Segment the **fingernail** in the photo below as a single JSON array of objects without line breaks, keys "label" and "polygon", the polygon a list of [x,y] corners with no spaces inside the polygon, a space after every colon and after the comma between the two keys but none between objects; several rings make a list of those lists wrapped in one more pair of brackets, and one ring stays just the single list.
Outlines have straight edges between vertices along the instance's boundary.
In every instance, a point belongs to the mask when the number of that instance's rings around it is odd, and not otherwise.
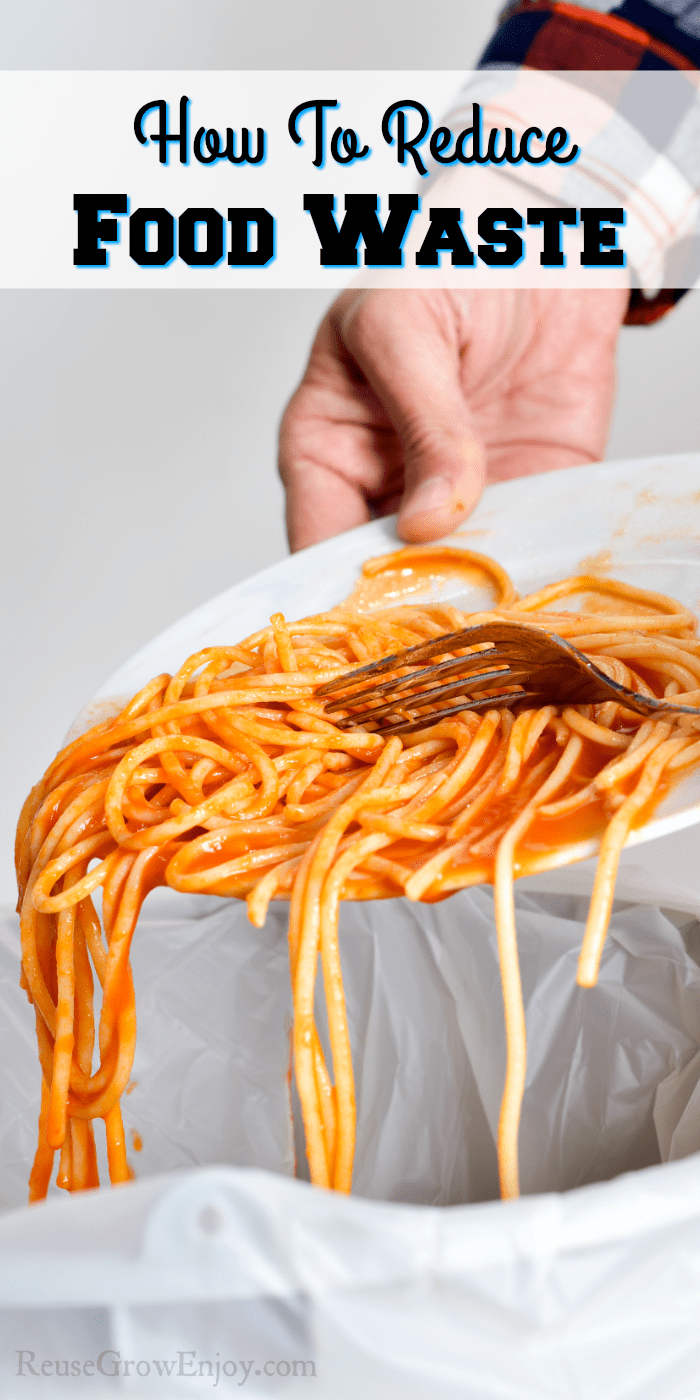
[{"label": "fingernail", "polygon": [[421,482],[413,492],[402,513],[408,518],[440,509],[451,504],[454,494],[454,489],[452,481],[444,475],[436,475]]}]

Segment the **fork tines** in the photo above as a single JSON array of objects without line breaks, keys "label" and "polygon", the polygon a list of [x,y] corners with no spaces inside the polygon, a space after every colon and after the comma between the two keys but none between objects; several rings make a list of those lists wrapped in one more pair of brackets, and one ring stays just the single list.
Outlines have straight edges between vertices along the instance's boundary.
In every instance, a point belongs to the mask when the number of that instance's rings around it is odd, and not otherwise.
[{"label": "fork tines", "polygon": [[[408,666],[412,666],[438,655],[490,640],[490,637],[483,634],[490,631],[489,625],[467,627],[457,632],[443,635],[415,645],[377,661],[369,663],[327,682],[318,688],[315,693],[318,698],[339,691],[347,691],[348,687],[358,685],[365,680]],[[476,632],[482,634],[476,644],[472,635]],[[459,661],[464,662],[469,658],[463,657]]]},{"label": "fork tines", "polygon": [[[506,654],[497,644],[499,640],[512,642],[513,624],[492,623],[472,626],[428,641],[359,668],[322,685],[315,692],[318,697],[333,696],[325,708],[329,715],[340,710],[352,711],[334,722],[342,729],[375,724],[391,714],[397,714],[397,724],[381,726],[381,733],[409,732],[435,723],[467,708],[484,709],[495,703],[500,707],[527,698],[521,690],[503,692],[503,688],[531,678],[532,667],[519,665],[511,643]],[[413,668],[432,657],[476,645],[479,650],[453,656],[433,666]],[[437,712],[432,707],[460,697],[460,704]],[[501,693],[472,699],[472,692],[486,689]],[[374,684],[375,678],[392,671],[391,679]]]},{"label": "fork tines", "polygon": [[[497,708],[500,709],[509,707],[517,702],[533,701],[539,704],[543,703],[543,697],[539,692],[518,690],[510,692],[484,696],[472,700],[464,699],[454,706],[422,714],[418,713],[416,719],[400,717],[395,724],[380,725],[378,732],[384,737],[414,732],[433,726],[441,721],[467,711],[479,711]],[[349,728],[351,721],[336,721],[337,727]],[[358,725],[361,721],[359,715],[353,722]]]},{"label": "fork tines", "polygon": [[[428,705],[434,705],[461,696],[467,700],[472,692],[518,684],[529,677],[529,670],[504,667],[461,677],[447,685],[413,690],[407,688],[386,703],[363,709],[362,713],[353,713],[336,721],[337,727],[344,729],[354,725],[363,724],[382,718],[398,709],[414,711]],[[373,696],[361,692],[359,696],[354,696],[344,702],[344,709],[354,702],[361,701],[364,707]],[[405,681],[414,679],[407,677]]]},{"label": "fork tines", "polygon": [[[397,694],[404,690],[409,690],[427,682],[438,682],[457,672],[462,677],[479,672],[485,663],[492,668],[494,662],[499,663],[501,655],[495,647],[489,650],[479,652],[470,656],[451,658],[434,666],[425,667],[402,676],[396,676],[375,686],[371,684],[366,688],[353,690],[331,700],[326,706],[326,712],[347,708],[348,704],[372,701],[387,693]],[[501,664],[507,675],[507,661],[503,660]],[[359,673],[353,673],[353,682]]]},{"label": "fork tines", "polygon": [[[700,708],[637,692],[612,679],[571,642],[535,624],[496,620],[472,625],[452,634],[445,634],[339,676],[316,689],[316,696],[335,695],[326,712],[350,711],[336,721],[337,727],[378,726],[382,734],[405,733],[426,727],[467,709],[501,708],[530,700],[540,704],[587,705],[611,701],[640,715],[685,714],[700,718]],[[447,652],[444,662],[416,670],[416,665]],[[503,686],[527,682],[529,689],[505,690]],[[448,708],[436,708],[452,698],[460,702]],[[382,722],[393,713],[399,721],[389,725]],[[376,677],[393,672],[388,680],[375,684]],[[473,699],[474,690],[488,692]],[[466,655],[449,655],[463,649]]]}]

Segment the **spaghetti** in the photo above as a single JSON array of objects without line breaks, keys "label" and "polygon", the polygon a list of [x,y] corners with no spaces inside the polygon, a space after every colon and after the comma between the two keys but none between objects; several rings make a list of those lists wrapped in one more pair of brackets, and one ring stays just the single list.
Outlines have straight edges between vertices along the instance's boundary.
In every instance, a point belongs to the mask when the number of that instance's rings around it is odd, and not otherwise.
[{"label": "spaghetti", "polygon": [[[489,559],[463,551],[465,569],[480,571],[496,594],[491,612],[467,616],[447,603],[360,612],[346,605],[289,626],[282,615],[237,646],[209,647],[191,656],[174,676],[158,675],[114,718],[98,725],[63,749],[25,803],[16,834],[22,941],[22,983],[34,1008],[42,1081],[38,1147],[30,1179],[30,1201],[45,1197],[59,1151],[57,1184],[73,1191],[99,1185],[93,1124],[104,1120],[111,1182],[130,1179],[119,1099],[129,1083],[137,1032],[129,950],[142,902],[156,885],[247,900],[250,920],[262,927],[271,899],[289,899],[289,954],[294,1006],[294,1063],[312,1182],[349,1192],[356,1144],[353,1074],[338,939],[339,901],[399,896],[434,902],[475,883],[493,882],[506,1023],[507,1067],[498,1144],[502,1196],[518,1195],[517,1139],[526,1068],[526,1042],[513,899],[513,878],[583,854],[589,838],[602,836],[598,869],[579,965],[579,985],[594,986],[612,903],[617,862],[630,828],[645,821],[670,784],[700,759],[699,721],[687,716],[644,719],[613,702],[592,706],[499,707],[442,719],[437,708],[427,730],[386,738],[368,728],[341,731],[314,693],[319,684],[410,645],[492,618],[519,619],[571,639],[611,677],[645,694],[700,702],[700,648],[693,614],[671,599],[607,579],[571,578],[520,600],[506,574]],[[441,550],[407,549],[365,566],[366,577],[426,561],[440,562]],[[315,1025],[314,1002],[319,955],[327,1004],[332,1078]],[[550,610],[576,595],[583,599],[579,612]],[[93,1009],[95,978],[103,994],[98,1027]],[[102,925],[91,896],[102,888]]]}]

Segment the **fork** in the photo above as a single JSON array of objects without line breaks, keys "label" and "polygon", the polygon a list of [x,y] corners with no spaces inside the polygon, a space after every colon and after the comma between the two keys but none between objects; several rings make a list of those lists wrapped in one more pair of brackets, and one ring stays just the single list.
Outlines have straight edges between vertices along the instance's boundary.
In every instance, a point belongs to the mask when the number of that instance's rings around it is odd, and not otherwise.
[{"label": "fork", "polygon": [[[315,697],[334,696],[324,708],[327,715],[343,709],[351,713],[334,721],[341,730],[372,724],[384,735],[414,732],[466,710],[480,710],[510,706],[522,701],[576,705],[615,701],[640,715],[687,714],[700,717],[700,708],[644,696],[607,677],[589,658],[565,639],[526,624],[496,621],[468,627],[408,648],[327,682],[316,689]],[[458,649],[476,647],[482,649],[432,665],[421,665],[432,657]],[[426,714],[414,713],[457,696],[458,704]],[[377,677],[418,665],[410,673],[375,684]],[[398,714],[398,722],[388,722]],[[487,693],[472,697],[479,690]]]}]

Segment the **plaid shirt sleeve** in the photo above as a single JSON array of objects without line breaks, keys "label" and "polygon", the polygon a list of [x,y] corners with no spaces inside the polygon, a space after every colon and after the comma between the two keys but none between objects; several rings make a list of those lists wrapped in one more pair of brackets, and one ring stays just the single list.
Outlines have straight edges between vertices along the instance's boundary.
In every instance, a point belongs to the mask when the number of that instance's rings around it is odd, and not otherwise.
[{"label": "plaid shirt sleeve", "polygon": [[[576,131],[584,131],[580,161],[563,173],[558,188],[548,190],[565,204],[584,206],[624,202],[639,213],[638,225],[645,230],[631,255],[633,282],[627,324],[647,324],[661,317],[700,277],[700,107],[698,100],[700,57],[700,0],[626,0],[620,5],[600,0],[577,4],[543,0],[515,0],[502,13],[499,27],[481,58],[480,73],[470,80],[463,98],[509,109],[516,122],[520,105],[524,116],[528,92],[527,71],[544,70],[550,90],[558,88],[558,105]],[[650,81],[640,75],[653,71],[656,101],[649,101]]]}]

